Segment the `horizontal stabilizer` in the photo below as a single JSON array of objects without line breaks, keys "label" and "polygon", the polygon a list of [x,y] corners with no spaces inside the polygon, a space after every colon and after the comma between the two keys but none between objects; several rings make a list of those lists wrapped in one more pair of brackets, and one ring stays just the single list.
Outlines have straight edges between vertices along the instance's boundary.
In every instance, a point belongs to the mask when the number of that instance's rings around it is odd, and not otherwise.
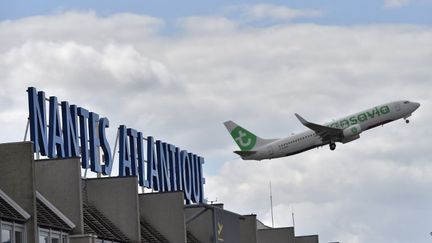
[{"label": "horizontal stabilizer", "polygon": [[256,153],[258,151],[235,151],[233,152],[243,157],[243,156],[247,157],[245,156],[250,156]]}]

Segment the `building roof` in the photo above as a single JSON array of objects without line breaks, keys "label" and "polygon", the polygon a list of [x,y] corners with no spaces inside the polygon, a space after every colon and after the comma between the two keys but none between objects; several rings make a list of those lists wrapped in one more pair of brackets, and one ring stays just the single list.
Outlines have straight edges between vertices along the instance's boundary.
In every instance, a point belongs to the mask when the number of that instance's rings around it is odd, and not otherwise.
[{"label": "building roof", "polygon": [[169,242],[166,238],[150,225],[147,221],[142,218],[140,219],[141,235],[141,242],[144,243],[169,243]]},{"label": "building roof", "polygon": [[38,226],[48,228],[60,230],[68,232],[76,227],[74,223],[69,220],[66,216],[41,194],[36,190],[36,202],[37,220]]},{"label": "building roof", "polygon": [[26,212],[14,201],[7,195],[1,190],[0,191],[0,218],[6,220],[22,222],[28,221],[26,220],[30,218],[30,215]]},{"label": "building roof", "polygon": [[189,231],[187,231],[187,243],[202,243]]},{"label": "building roof", "polygon": [[63,220],[41,200],[37,198],[36,202],[37,214],[37,220],[38,226],[42,227],[47,228],[55,229],[68,232],[72,230],[73,228],[71,227]]},{"label": "building roof", "polygon": [[14,221],[25,222],[26,220],[23,216],[2,198],[0,196],[0,218],[3,219]]},{"label": "building roof", "polygon": [[120,242],[129,242],[130,240],[112,223],[101,213],[93,206],[87,204],[83,204],[84,224],[84,230],[86,234],[94,234],[98,236],[98,238]]},{"label": "building roof", "polygon": [[[161,234],[148,223],[145,219],[141,218],[140,220],[141,230],[141,243],[169,243],[169,241]],[[187,243],[201,243],[191,232],[187,231]]]},{"label": "building roof", "polygon": [[257,225],[257,230],[266,229],[271,229],[272,227],[266,225],[260,221],[261,220],[256,219]]}]

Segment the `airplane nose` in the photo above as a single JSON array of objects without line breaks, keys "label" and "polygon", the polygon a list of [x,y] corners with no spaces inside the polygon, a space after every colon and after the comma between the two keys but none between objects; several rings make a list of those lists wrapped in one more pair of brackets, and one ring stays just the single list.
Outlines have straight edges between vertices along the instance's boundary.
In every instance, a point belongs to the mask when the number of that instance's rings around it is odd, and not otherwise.
[{"label": "airplane nose", "polygon": [[414,106],[414,110],[418,109],[420,107],[420,103],[416,102],[412,102],[413,106]]}]

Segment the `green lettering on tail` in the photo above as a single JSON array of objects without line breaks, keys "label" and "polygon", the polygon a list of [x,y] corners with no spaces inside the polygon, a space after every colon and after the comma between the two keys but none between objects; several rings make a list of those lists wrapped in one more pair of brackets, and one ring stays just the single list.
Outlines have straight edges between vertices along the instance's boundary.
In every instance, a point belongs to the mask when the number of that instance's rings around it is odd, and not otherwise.
[{"label": "green lettering on tail", "polygon": [[238,126],[231,132],[231,135],[242,151],[246,151],[250,150],[255,146],[256,142],[256,136],[248,131]]}]

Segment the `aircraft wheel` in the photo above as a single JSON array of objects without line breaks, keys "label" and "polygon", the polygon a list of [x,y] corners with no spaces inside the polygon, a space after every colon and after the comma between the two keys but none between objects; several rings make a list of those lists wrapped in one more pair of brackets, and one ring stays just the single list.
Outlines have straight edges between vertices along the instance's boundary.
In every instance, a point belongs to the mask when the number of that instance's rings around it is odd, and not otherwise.
[{"label": "aircraft wheel", "polygon": [[408,124],[410,121],[407,119],[404,121]]},{"label": "aircraft wheel", "polygon": [[329,147],[330,145],[330,150],[332,150],[332,151],[336,149],[336,144],[332,142],[333,143],[330,143]]}]

